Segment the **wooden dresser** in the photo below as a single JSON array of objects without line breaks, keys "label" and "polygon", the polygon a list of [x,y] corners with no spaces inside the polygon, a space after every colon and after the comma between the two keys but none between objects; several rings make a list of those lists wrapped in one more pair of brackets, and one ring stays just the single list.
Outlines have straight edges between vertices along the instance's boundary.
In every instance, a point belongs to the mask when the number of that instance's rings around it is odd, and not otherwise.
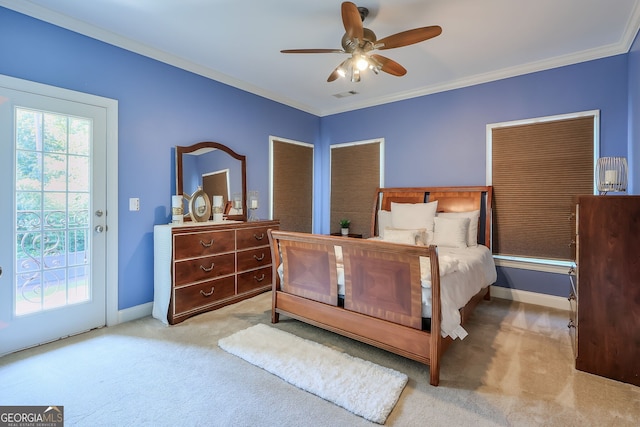
[{"label": "wooden dresser", "polygon": [[267,229],[279,229],[279,221],[234,222],[230,221],[225,223],[186,223],[182,225],[155,225],[154,230],[154,297],[153,316],[169,324],[176,324],[191,316],[237,302],[271,289],[272,272],[270,248],[267,235]]},{"label": "wooden dresser", "polygon": [[573,320],[576,334],[576,369],[640,386],[640,196],[579,196],[577,205],[576,276],[574,305],[577,311]]}]

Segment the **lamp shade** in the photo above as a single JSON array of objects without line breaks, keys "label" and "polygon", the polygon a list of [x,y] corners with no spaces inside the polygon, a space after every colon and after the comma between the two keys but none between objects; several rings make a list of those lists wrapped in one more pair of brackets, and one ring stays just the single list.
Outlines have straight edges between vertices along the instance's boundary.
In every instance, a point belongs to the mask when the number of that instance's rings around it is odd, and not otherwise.
[{"label": "lamp shade", "polygon": [[627,161],[625,157],[602,157],[597,160],[596,175],[596,180],[597,188],[601,193],[614,192],[624,192],[627,188],[627,178],[628,172]]}]

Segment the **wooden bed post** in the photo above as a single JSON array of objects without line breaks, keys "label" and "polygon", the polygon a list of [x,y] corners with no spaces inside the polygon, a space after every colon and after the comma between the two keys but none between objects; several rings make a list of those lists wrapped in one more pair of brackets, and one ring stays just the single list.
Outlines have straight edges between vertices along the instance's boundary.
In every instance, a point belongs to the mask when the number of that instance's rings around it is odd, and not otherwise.
[{"label": "wooden bed post", "polygon": [[268,229],[267,232],[268,237],[271,248],[272,262],[272,317],[271,322],[275,324],[279,322],[279,313],[275,311],[277,300],[276,302],[277,293],[278,288],[279,290],[280,278],[278,272],[278,268],[281,262],[279,249],[277,241],[274,240],[272,236],[272,229]]},{"label": "wooden bed post", "polygon": [[[435,303],[432,306],[430,344],[430,384],[436,387],[439,383],[441,347],[442,340],[441,333],[441,304]],[[431,277],[432,301],[441,301],[440,292],[440,279],[439,270],[438,251],[436,246],[432,245],[429,248],[429,258],[431,269]]]}]

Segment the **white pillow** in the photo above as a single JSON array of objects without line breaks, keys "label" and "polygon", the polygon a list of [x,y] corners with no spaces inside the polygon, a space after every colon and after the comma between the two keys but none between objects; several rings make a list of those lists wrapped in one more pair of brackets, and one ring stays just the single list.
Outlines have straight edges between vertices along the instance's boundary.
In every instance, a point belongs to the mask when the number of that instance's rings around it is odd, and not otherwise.
[{"label": "white pillow", "polygon": [[387,242],[396,243],[406,244],[411,245],[415,245],[419,237],[419,230],[386,228],[384,232],[384,236],[383,240]]},{"label": "white pillow", "polygon": [[387,227],[384,231],[384,236],[383,240],[396,243],[402,243],[422,246],[426,245],[426,241],[427,237],[425,229],[399,229]]},{"label": "white pillow", "polygon": [[391,220],[393,228],[402,229],[426,229],[427,235],[427,243],[431,241],[434,227],[434,219],[437,207],[437,201],[434,202],[413,204],[409,203],[391,203]]},{"label": "white pillow", "polygon": [[432,244],[439,246],[459,248],[467,248],[467,240],[470,218],[450,218],[436,217],[434,220],[434,236]]},{"label": "white pillow", "polygon": [[473,210],[475,211],[461,212],[441,212],[437,213],[437,217],[448,218],[469,218],[470,220],[468,230],[467,242],[467,246],[472,247],[477,246],[478,238],[478,226],[480,214],[480,210]]},{"label": "white pillow", "polygon": [[380,238],[384,238],[384,232],[386,228],[392,228],[391,215],[391,211],[382,210],[378,210],[377,217],[378,220],[377,227],[378,225],[377,234]]}]

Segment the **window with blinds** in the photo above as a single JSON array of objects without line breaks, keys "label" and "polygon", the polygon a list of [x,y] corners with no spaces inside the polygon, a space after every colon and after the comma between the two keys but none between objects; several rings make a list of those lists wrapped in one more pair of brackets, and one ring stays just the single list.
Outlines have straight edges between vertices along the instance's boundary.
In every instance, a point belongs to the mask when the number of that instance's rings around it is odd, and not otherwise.
[{"label": "window with blinds", "polygon": [[599,112],[590,112],[535,120],[489,125],[488,142],[491,184],[493,188],[493,252],[498,255],[555,260],[574,260],[575,220],[574,216],[576,195],[594,194],[594,154],[598,149]]},{"label": "window with blinds", "polygon": [[363,234],[363,238],[370,237],[372,207],[376,193],[376,189],[383,186],[382,178],[383,140],[375,140],[356,143],[331,145],[331,185],[330,232],[335,233],[340,232],[340,220],[344,218],[351,220],[350,233]]},{"label": "window with blinds", "polygon": [[280,230],[312,233],[313,195],[313,163],[314,149],[313,145],[294,141],[271,138],[271,164],[272,192],[271,196],[272,204],[272,218],[280,220]]}]

